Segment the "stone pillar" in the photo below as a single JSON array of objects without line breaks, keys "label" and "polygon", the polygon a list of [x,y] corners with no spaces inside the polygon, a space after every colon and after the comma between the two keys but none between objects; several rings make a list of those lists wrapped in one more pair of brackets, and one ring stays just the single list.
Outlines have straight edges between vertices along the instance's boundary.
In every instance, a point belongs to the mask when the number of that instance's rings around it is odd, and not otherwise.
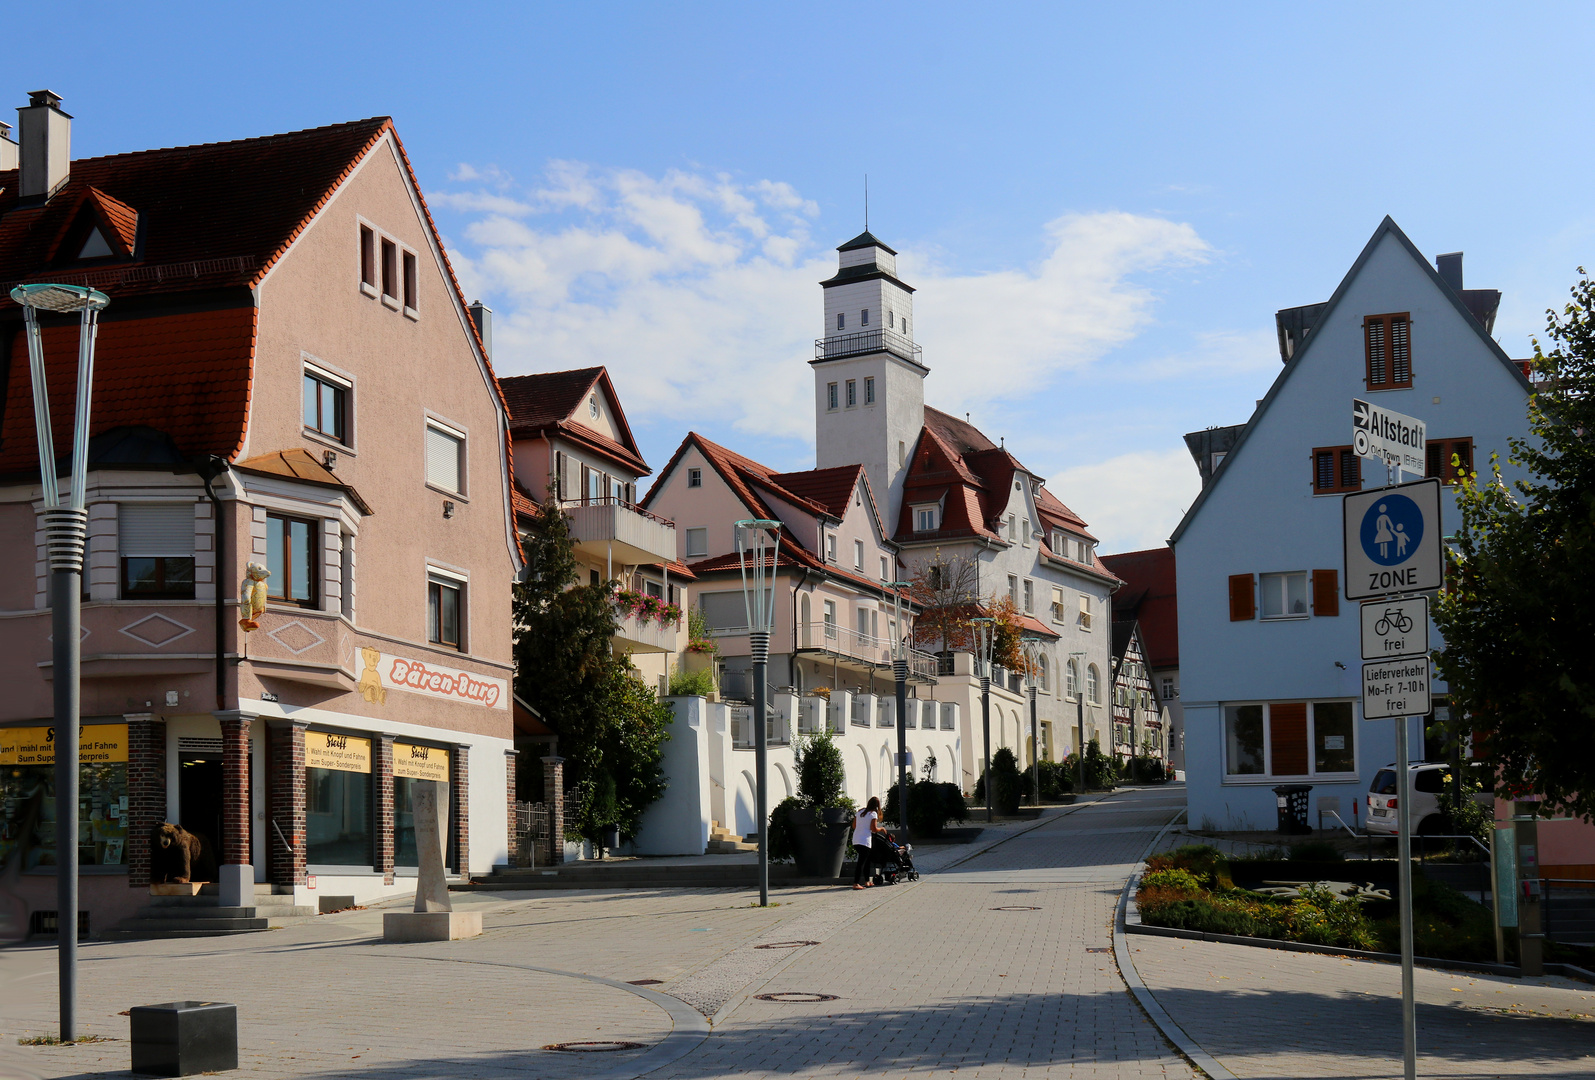
[{"label": "stone pillar", "polygon": [[251,857],[250,752],[250,732],[253,716],[233,709],[216,713],[221,728],[223,749],[223,851],[219,853],[218,865],[220,907],[253,907],[254,873]]},{"label": "stone pillar", "polygon": [[558,756],[547,756],[542,759],[544,770],[544,799],[549,813],[550,829],[548,865],[562,864],[564,856],[564,815],[563,758]]},{"label": "stone pillar", "polygon": [[392,734],[378,734],[375,740],[375,752],[373,766],[373,779],[375,855],[376,869],[384,875],[384,884],[394,884],[395,832],[393,749],[395,738]]},{"label": "stone pillar", "polygon": [[144,712],[125,715],[128,725],[128,778],[127,855],[129,888],[141,888],[149,886],[151,869],[150,832],[165,820],[167,807],[166,763],[166,721]]},{"label": "stone pillar", "polygon": [[450,761],[450,812],[452,849],[449,853],[459,875],[464,880],[469,880],[469,771],[468,758],[470,747],[466,744],[456,744],[451,748]]},{"label": "stone pillar", "polygon": [[514,867],[518,865],[520,854],[516,840],[517,818],[516,810],[517,794],[516,768],[519,751],[508,748],[505,752],[507,832],[507,866]]},{"label": "stone pillar", "polygon": [[272,883],[284,886],[303,886],[306,876],[306,802],[305,735],[308,724],[292,721],[271,721],[268,737],[268,777],[269,799],[267,829],[269,833],[269,875]]}]

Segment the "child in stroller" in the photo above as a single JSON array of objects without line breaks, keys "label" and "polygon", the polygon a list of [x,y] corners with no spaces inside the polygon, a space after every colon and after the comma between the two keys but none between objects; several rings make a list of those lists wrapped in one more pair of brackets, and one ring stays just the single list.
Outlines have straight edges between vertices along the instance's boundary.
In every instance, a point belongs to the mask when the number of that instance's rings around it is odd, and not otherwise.
[{"label": "child in stroller", "polygon": [[896,884],[899,878],[906,881],[917,881],[920,875],[913,865],[910,844],[898,844],[891,833],[880,832],[873,835],[871,852],[873,865],[872,876],[877,883],[888,885]]}]

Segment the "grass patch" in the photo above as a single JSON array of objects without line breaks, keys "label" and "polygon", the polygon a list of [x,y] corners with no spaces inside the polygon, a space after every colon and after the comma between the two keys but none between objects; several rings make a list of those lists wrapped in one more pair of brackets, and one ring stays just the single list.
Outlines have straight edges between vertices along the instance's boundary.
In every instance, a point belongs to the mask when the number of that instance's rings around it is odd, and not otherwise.
[{"label": "grass patch", "polygon": [[74,1040],[64,1042],[56,1035],[40,1035],[31,1037],[18,1037],[18,1045],[27,1046],[68,1046],[82,1044],[116,1041],[114,1037],[97,1035],[82,1035]]}]

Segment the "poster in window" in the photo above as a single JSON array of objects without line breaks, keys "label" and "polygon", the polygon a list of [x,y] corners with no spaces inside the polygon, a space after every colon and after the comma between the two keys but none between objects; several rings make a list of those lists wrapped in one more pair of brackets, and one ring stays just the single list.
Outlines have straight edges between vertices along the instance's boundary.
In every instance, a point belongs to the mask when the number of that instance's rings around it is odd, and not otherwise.
[{"label": "poster in window", "polygon": [[393,748],[393,772],[395,777],[399,777],[445,783],[449,782],[450,764],[450,752],[445,749],[424,745],[395,742]]},{"label": "poster in window", "polygon": [[327,732],[307,731],[305,735],[305,768],[318,768],[344,772],[367,773],[371,771],[371,744],[369,739]]}]

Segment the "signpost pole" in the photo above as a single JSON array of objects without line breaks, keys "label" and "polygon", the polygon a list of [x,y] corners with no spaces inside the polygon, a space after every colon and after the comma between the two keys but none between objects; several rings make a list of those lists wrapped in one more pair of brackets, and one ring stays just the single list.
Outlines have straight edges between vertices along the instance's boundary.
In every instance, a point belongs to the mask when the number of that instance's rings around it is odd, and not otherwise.
[{"label": "signpost pole", "polygon": [[1410,716],[1397,717],[1398,769],[1398,858],[1402,1004],[1401,1010],[1404,1080],[1415,1080],[1416,1040],[1414,986],[1414,953],[1412,903],[1411,830],[1412,779],[1409,768],[1409,736]]}]

